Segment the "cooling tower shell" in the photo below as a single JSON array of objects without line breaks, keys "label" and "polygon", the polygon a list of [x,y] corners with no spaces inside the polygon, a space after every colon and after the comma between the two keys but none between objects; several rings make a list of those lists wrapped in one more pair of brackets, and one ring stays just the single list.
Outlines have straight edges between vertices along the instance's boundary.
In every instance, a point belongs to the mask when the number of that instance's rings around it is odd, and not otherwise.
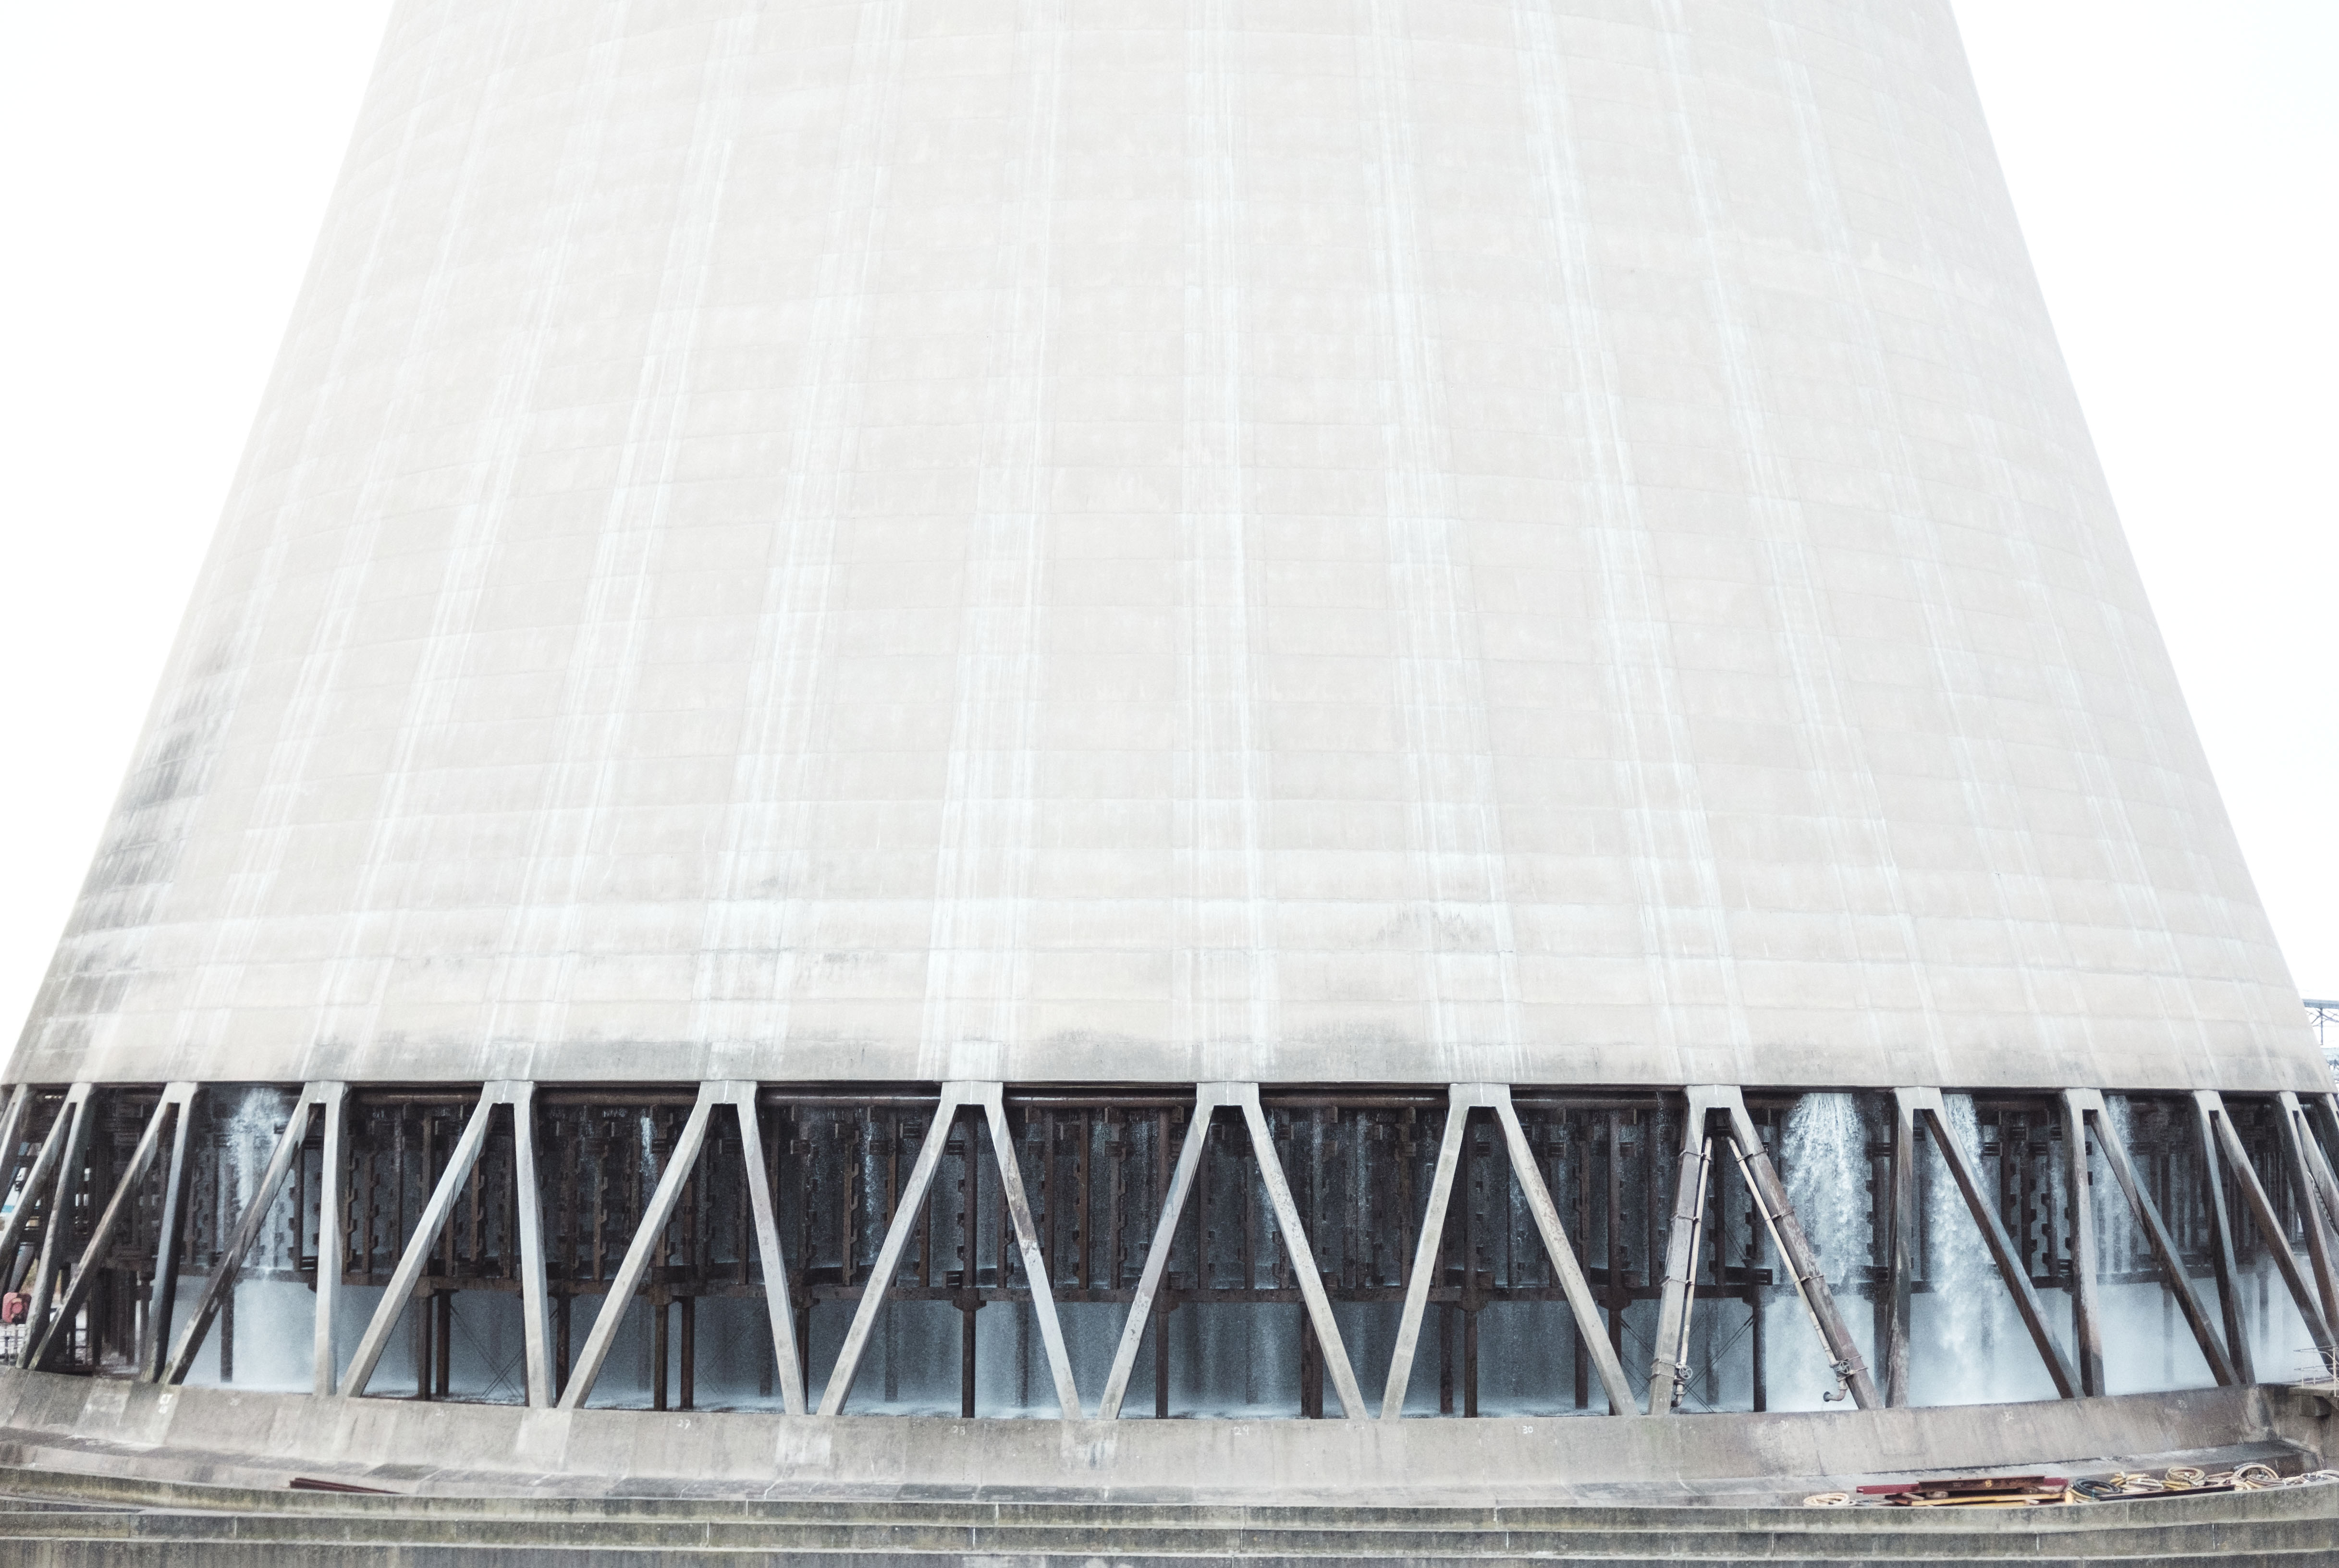
[{"label": "cooling tower shell", "polygon": [[1681,8],[1557,0],[1248,4],[403,0],[231,499],[117,809],[7,1076],[12,1082],[946,1080],[2329,1089],[2124,544],[2019,237],[1945,0],[1717,0]]}]

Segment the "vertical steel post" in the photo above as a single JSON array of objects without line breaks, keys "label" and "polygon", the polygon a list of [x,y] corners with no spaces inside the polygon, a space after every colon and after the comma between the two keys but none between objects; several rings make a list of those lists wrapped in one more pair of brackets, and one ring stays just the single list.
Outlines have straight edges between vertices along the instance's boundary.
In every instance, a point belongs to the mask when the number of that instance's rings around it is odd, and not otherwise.
[{"label": "vertical steel post", "polygon": [[1565,1231],[1510,1098],[1508,1086],[1498,1083],[1458,1083],[1448,1086],[1449,1106],[1436,1167],[1407,1278],[1407,1287],[1381,1409],[1381,1419],[1398,1419],[1409,1382],[1430,1290],[1437,1275],[1436,1262],[1471,1109],[1492,1109],[1502,1129],[1508,1159],[1574,1318],[1579,1356],[1589,1347],[1597,1363],[1613,1415],[1639,1414],[1636,1397],[1603,1326],[1599,1305]]},{"label": "vertical steel post", "polygon": [[2181,1255],[2148,1191],[2137,1177],[2125,1144],[2111,1121],[2099,1090],[2067,1090],[2066,1100],[2092,1119],[2107,1166],[2122,1188],[2156,1257],[2166,1287],[2185,1317],[2215,1380],[2221,1386],[2231,1386],[2239,1380],[2227,1350],[2192,1289]]},{"label": "vertical steel post", "polygon": [[333,1393],[337,1366],[335,1335],[339,1297],[346,1267],[342,1198],[347,1087],[343,1081],[324,1081],[311,1087],[324,1118],[318,1224],[317,1278],[314,1312],[312,1390],[319,1396]]},{"label": "vertical steel post", "polygon": [[2081,1394],[2098,1396],[2105,1392],[2103,1357],[2097,1288],[2097,1265],[2086,1120],[2078,1097],[2066,1090],[2058,1101],[2063,1129],[2067,1189],[2070,1206],[2073,1326]]},{"label": "vertical steel post", "polygon": [[[60,1333],[69,1339],[71,1321],[89,1295],[115,1230],[134,1202],[137,1190],[160,1148],[163,1125],[173,1118],[183,1119],[195,1086],[184,1081],[166,1085],[148,1119],[132,1156],[120,1176],[51,1316],[27,1315],[28,1346],[20,1358],[22,1364],[39,1370],[53,1362],[60,1346]],[[63,1228],[55,1218],[60,1208],[53,1203],[51,1233],[61,1234]],[[74,1156],[68,1148],[68,1169]],[[44,1242],[44,1258],[49,1255]]]},{"label": "vertical steel post", "polygon": [[[70,1145],[83,1128],[83,1111],[93,1087],[84,1081],[70,1086],[17,1196],[17,1201],[0,1228],[0,1289],[15,1289],[18,1252],[31,1218],[46,1188],[64,1180],[57,1173]],[[52,1218],[44,1225],[42,1257],[47,1256],[47,1239],[55,1231],[54,1216],[60,1205],[53,1196],[49,1207]],[[28,1337],[34,1318],[28,1316]]]},{"label": "vertical steel post", "polygon": [[1025,1270],[1051,1366],[1062,1419],[1079,1420],[1082,1410],[1054,1309],[1051,1284],[1005,1120],[1002,1084],[989,1080],[945,1082],[932,1127],[903,1192],[822,1398],[819,1413],[825,1417],[841,1414],[903,1254],[914,1230],[953,1119],[962,1108],[979,1110],[988,1126],[1002,1185],[1003,1208]]},{"label": "vertical steel post", "polygon": [[1989,1194],[1985,1191],[1969,1157],[1949,1126],[1946,1105],[1938,1088],[1900,1090],[1910,1097],[1911,1109],[1928,1117],[1950,1173],[1991,1254],[2060,1397],[2077,1397],[2078,1382],[2050,1332],[2038,1292]]},{"label": "vertical steel post", "polygon": [[13,1185],[17,1152],[30,1112],[33,1092],[30,1085],[21,1083],[12,1087],[4,1110],[0,1110],[0,1201],[4,1201]]},{"label": "vertical steel post", "polygon": [[1682,1149],[1664,1266],[1663,1295],[1650,1370],[1648,1412],[1653,1417],[1669,1415],[1677,1405],[1685,1386],[1687,1369],[1679,1351],[1686,1335],[1693,1299],[1696,1239],[1702,1219],[1712,1142],[1705,1130],[1707,1117],[1703,1102],[1693,1098],[1682,1126]]},{"label": "vertical steel post", "polygon": [[1362,1421],[1370,1417],[1326,1292],[1309,1238],[1302,1223],[1264,1116],[1256,1082],[1229,1086],[1249,1129],[1255,1157],[1293,1271],[1347,1419]]},{"label": "vertical steel post", "polygon": [[1630,1303],[1625,1274],[1626,1253],[1623,1231],[1621,1112],[1607,1111],[1606,1202],[1607,1282],[1609,1288],[1608,1336],[1612,1349],[1621,1356],[1624,1322]]},{"label": "vertical steel post", "polygon": [[541,1194],[537,1165],[533,1105],[535,1083],[520,1082],[508,1095],[514,1140],[514,1201],[518,1236],[527,1404],[536,1408],[550,1408],[557,1401],[552,1364],[548,1267],[543,1230]]},{"label": "vertical steel post", "polygon": [[1780,1253],[1838,1379],[1860,1409],[1874,1408],[1883,1403],[1829,1287],[1822,1268],[1748,1111],[1739,1088],[1714,1086],[1705,1090],[1711,1103],[1724,1110],[1751,1201]]},{"label": "vertical steel post", "polygon": [[[1100,1404],[1098,1419],[1118,1420],[1141,1340],[1150,1319],[1152,1304],[1167,1269],[1188,1198],[1197,1180],[1212,1116],[1220,1105],[1214,1084],[1198,1085],[1196,1101],[1156,1222],[1154,1233],[1141,1266],[1140,1279]],[[1166,1396],[1160,1372],[1166,1362],[1166,1320],[1156,1326],[1157,1410]],[[1166,1142],[1167,1119],[1160,1124],[1160,1133]]]},{"label": "vertical steel post", "polygon": [[[484,1144],[495,1108],[505,1101],[510,1086],[501,1081],[486,1084],[439,1180],[424,1206],[366,1331],[337,1389],[344,1396],[363,1395],[399,1319],[413,1303],[415,1289]],[[446,1321],[441,1317],[438,1364],[447,1366]],[[427,1356],[418,1356],[418,1379],[428,1380],[430,1371]],[[418,1322],[428,1325],[431,1303],[417,1305]]]},{"label": "vertical steel post", "polygon": [[1382,1420],[1397,1419],[1401,1415],[1430,1289],[1437,1271],[1436,1267],[1462,1149],[1464,1130],[1470,1110],[1477,1104],[1471,1085],[1456,1084],[1449,1088],[1449,1102],[1433,1176],[1415,1248],[1380,1412]]},{"label": "vertical steel post", "polygon": [[187,1325],[157,1381],[173,1386],[183,1381],[215,1317],[226,1310],[228,1326],[222,1329],[222,1365],[232,1357],[227,1337],[232,1331],[232,1294],[246,1255],[254,1242],[306,1137],[308,1121],[315,1101],[306,1086],[296,1101],[256,1190],[205,1284]]},{"label": "vertical steel post", "polygon": [[2324,1315],[2316,1293],[2300,1271],[2285,1229],[2216,1090],[2202,1090],[2195,1092],[2250,1212],[2320,1355],[2328,1356],[2335,1350],[2332,1328]]},{"label": "vertical steel post", "polygon": [[[1035,1227],[1004,1111],[1002,1085],[995,1080],[962,1085],[969,1104],[980,1107],[987,1121],[1002,1180],[1004,1204],[1011,1217],[1052,1376],[1061,1418],[1075,1421],[1084,1416],[1056,1310],[1049,1255]],[[1053,1159],[1052,1138],[1044,1158]]]},{"label": "vertical steel post", "polygon": [[794,1326],[787,1270],[781,1246],[755,1102],[755,1084],[750,1080],[732,1084],[732,1102],[739,1124],[755,1250],[764,1273],[764,1296],[785,1411],[791,1415],[804,1414],[806,1405],[804,1375]]},{"label": "vertical steel post", "polygon": [[[699,1095],[668,1158],[558,1401],[559,1409],[577,1409],[588,1399],[615,1337],[642,1284],[663,1249],[665,1230],[702,1146],[718,1092],[717,1083],[702,1084]],[[662,1388],[666,1370],[664,1355],[666,1303],[653,1292],[654,1376]]]},{"label": "vertical steel post", "polygon": [[137,1377],[149,1382],[160,1380],[170,1343],[187,1207],[185,1199],[189,1164],[187,1157],[195,1095],[200,1088],[192,1090],[174,1124],[170,1161],[165,1177],[158,1229],[154,1277],[137,1361]]},{"label": "vertical steel post", "polygon": [[2305,1233],[2310,1263],[2326,1324],[2339,1333],[2339,1277],[2334,1277],[2329,1220],[2305,1149],[2312,1137],[2295,1093],[2284,1091],[2277,1095],[2277,1119],[2284,1158]]},{"label": "vertical steel post", "polygon": [[2245,1385],[2255,1383],[2254,1356],[2247,1330],[2242,1281],[2237,1265],[2231,1214],[2226,1204],[2221,1169],[2221,1155],[2208,1100],[2196,1092],[2194,1099],[2206,1203],[2211,1221],[2213,1265],[2216,1279],[2225,1337],[2238,1381]]},{"label": "vertical steel post", "polygon": [[1587,1348],[1596,1366],[1612,1415],[1639,1415],[1636,1396],[1620,1360],[1603,1335],[1599,1307],[1527,1140],[1506,1084],[1476,1085],[1476,1092],[1492,1106],[1504,1134],[1513,1170],[1525,1198],[1532,1219],[1572,1311],[1578,1351]]},{"label": "vertical steel post", "polygon": [[1918,1123],[1908,1090],[1895,1090],[1893,1101],[1894,1129],[1890,1164],[1890,1220],[1888,1240],[1887,1404],[1897,1407],[1910,1401],[1911,1309],[1916,1257],[1917,1208],[1915,1148]]},{"label": "vertical steel post", "polygon": [[2302,1148],[2314,1172],[2315,1185],[2323,1196],[2324,1209],[2334,1226],[2339,1226],[2339,1171],[2335,1171],[2314,1125],[2317,1119],[2329,1122],[2331,1095],[2314,1096],[2301,1103],[2295,1095],[2285,1094],[2285,1100],[2296,1104]]}]

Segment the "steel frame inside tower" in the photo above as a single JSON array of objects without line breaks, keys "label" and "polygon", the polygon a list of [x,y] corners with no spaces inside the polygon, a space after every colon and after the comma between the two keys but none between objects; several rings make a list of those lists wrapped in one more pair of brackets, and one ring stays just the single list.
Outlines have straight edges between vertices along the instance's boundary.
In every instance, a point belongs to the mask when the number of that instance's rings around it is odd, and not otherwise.
[{"label": "steel frame inside tower", "polygon": [[[978,1314],[1001,1303],[1036,1317],[1058,1414],[1115,1418],[1133,1390],[1156,1417],[1179,1415],[1175,1316],[1274,1307],[1298,1322],[1285,1414],[1395,1418],[1414,1407],[1475,1416],[1485,1379],[1482,1314],[1529,1303],[1533,1369],[1559,1408],[1632,1414],[1716,1408],[1724,1373],[1752,1410],[1769,1405],[1770,1303],[1800,1299],[1839,1387],[1859,1405],[1908,1402],[1913,1297],[1939,1287],[1932,1229],[1954,1208],[1973,1223],[2058,1394],[2104,1393],[2103,1291],[2156,1283],[2219,1385],[2295,1372],[2253,1365],[2249,1283],[2268,1263],[2326,1361],[2339,1314],[2339,1189],[2333,1097],[2127,1095],[1984,1092],[1974,1099],[1978,1149],[1952,1135],[1939,1090],[1860,1093],[1871,1262],[1828,1278],[1775,1165],[1793,1094],[1712,1088],[1623,1093],[1491,1084],[1436,1086],[858,1084],[555,1085],[502,1082],[476,1087],[22,1085],[8,1096],[0,1145],[10,1195],[0,1254],[26,1319],[5,1347],[23,1366],[179,1382],[210,1344],[221,1380],[234,1379],[237,1282],[296,1281],[315,1292],[315,1393],[451,1398],[458,1299],[493,1297],[519,1307],[525,1346],[509,1396],[574,1407],[592,1398],[632,1303],[647,1312],[651,1407],[696,1409],[704,1304],[760,1302],[762,1388],[793,1412],[825,1415],[883,1406],[859,1381],[886,1305],[922,1302],[959,1313],[959,1415],[980,1415]],[[1123,1308],[1113,1366],[1100,1386],[1081,1386],[1058,1320],[1067,1309]],[[1360,1366],[1342,1331],[1361,1310],[1396,1318],[1387,1363]],[[356,1287],[383,1287],[353,1356],[335,1335]],[[1735,1335],[1692,1331],[1722,1302],[1744,1308]],[[2100,1230],[2090,1189],[2112,1195],[2135,1223]],[[380,1369],[394,1341],[406,1346],[411,1383],[394,1386]],[[1842,1303],[1869,1302],[1870,1370]],[[271,1110],[256,1186],[251,1110]]]}]

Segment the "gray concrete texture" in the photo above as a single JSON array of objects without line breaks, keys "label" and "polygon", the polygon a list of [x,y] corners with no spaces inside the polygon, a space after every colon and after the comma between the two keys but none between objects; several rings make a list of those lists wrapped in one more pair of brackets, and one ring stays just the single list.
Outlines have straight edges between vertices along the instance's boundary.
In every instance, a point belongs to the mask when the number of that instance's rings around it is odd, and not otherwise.
[{"label": "gray concrete texture", "polygon": [[1503,1507],[1773,1503],[1865,1481],[1973,1471],[2094,1474],[2178,1463],[2270,1462],[2287,1474],[2313,1467],[2331,1451],[2331,1398],[2295,1387],[2260,1386],[2008,1405],[1690,1416],[1663,1420],[1564,1415],[1413,1421],[1173,1420],[1076,1421],[918,1419],[520,1406],[383,1399],[318,1399],[303,1395],[94,1379],[0,1368],[0,1463],[76,1474],[278,1487],[298,1475],[449,1497],[687,1495],[709,1499],[1081,1501],[1173,1505]]},{"label": "gray concrete texture", "polygon": [[17,1562],[54,1568],[153,1562],[186,1568],[278,1568],[573,1563],[577,1550],[612,1568],[736,1561],[836,1563],[841,1568],[964,1565],[968,1568],[1187,1568],[1206,1560],[1287,1568],[1357,1562],[1475,1564],[1562,1560],[1581,1567],[1681,1561],[1781,1568],[2010,1560],[2039,1567],[2320,1568],[2339,1540],[2338,1487],[2019,1511],[1579,1506],[1561,1508],[1171,1506],[1030,1501],[800,1504],[655,1497],[580,1500],[341,1495],[258,1486],[103,1478],[0,1467],[0,1537]]},{"label": "gray concrete texture", "polygon": [[86,888],[8,1072],[12,1080],[1205,1080],[2328,1089],[2115,518],[2017,229],[1946,0],[403,0],[212,551]]},{"label": "gray concrete texture", "polygon": [[1682,1561],[1781,1568],[2011,1560],[2038,1567],[2321,1568],[2339,1540],[2339,1486],[2028,1510],[1852,1510],[1771,1506],[1601,1506],[1186,1505],[1031,1499],[806,1502],[637,1495],[587,1499],[352,1495],[275,1488],[255,1481],[190,1483],[0,1467],[0,1537],[16,1562],[62,1568],[152,1561],[194,1568],[474,1564],[562,1564],[579,1549],[610,1568],[736,1561],[834,1563],[850,1568],[966,1564],[968,1568],[1190,1568],[1199,1561],[1237,1561],[1282,1568],[1364,1561],[1416,1564],[1565,1561],[1579,1567]]}]

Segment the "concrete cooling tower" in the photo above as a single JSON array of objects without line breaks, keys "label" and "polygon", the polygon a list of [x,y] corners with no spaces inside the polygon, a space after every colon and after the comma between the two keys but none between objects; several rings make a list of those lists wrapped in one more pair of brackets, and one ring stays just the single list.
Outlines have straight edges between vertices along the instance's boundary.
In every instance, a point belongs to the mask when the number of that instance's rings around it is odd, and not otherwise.
[{"label": "concrete cooling tower", "polygon": [[1263,1488],[1749,1474],[1978,1438],[1897,1406],[2041,1400],[1992,1432],[2042,1462],[2188,1412],[2186,1447],[2331,1349],[2339,1310],[2332,1088],[2228,825],[2060,362],[1945,0],[401,0],[238,478],[122,795],[7,1075],[13,1422],[40,1403],[94,1454],[238,1449],[326,1467],[1074,1489],[1172,1472]]}]

